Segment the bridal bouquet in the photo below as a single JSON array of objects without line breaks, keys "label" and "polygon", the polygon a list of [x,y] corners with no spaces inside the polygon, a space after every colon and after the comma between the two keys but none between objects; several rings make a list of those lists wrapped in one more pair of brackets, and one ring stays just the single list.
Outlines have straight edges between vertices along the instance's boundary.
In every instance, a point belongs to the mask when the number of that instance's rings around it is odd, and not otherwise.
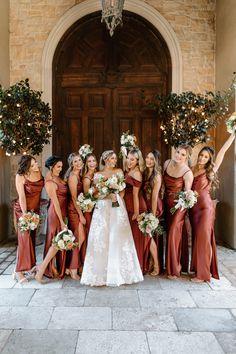
[{"label": "bridal bouquet", "polygon": [[190,190],[188,191],[182,191],[178,193],[178,199],[174,201],[178,203],[174,206],[174,207],[170,209],[171,214],[174,214],[177,209],[179,209],[182,211],[185,209],[189,209],[193,207],[196,203],[197,201],[198,193],[195,191]]},{"label": "bridal bouquet", "polygon": [[80,193],[77,199],[77,203],[82,211],[83,212],[91,212],[96,204],[97,199],[93,196],[94,189],[92,188],[90,188],[88,192],[89,193]]},{"label": "bridal bouquet", "polygon": [[85,144],[81,146],[79,150],[79,153],[82,158],[85,159],[85,157],[89,154],[93,152],[93,148],[88,144]]},{"label": "bridal bouquet", "polygon": [[120,141],[121,145],[121,154],[123,153],[126,157],[127,155],[129,150],[130,150],[136,147],[136,143],[137,139],[136,138],[133,134],[129,134],[129,130],[121,135]]},{"label": "bridal bouquet", "polygon": [[151,213],[145,212],[141,214],[140,214],[138,218],[138,226],[144,235],[148,234],[151,238],[154,234],[158,233],[158,235],[164,234],[163,233],[164,231],[162,226],[160,225],[159,224],[159,219]]},{"label": "bridal bouquet", "polygon": [[37,227],[40,221],[40,218],[38,214],[33,212],[34,211],[28,211],[30,212],[23,213],[18,222],[18,227],[21,232],[29,230],[35,230]]},{"label": "bridal bouquet", "polygon": [[[126,185],[124,181],[124,177],[122,173],[117,173],[110,176],[112,177],[106,178],[100,174],[98,178],[98,183],[96,183],[96,187],[100,196],[104,196],[105,197],[110,194],[117,194],[123,190],[125,189]],[[112,207],[116,207],[120,205],[119,204],[117,200],[116,202],[112,202]]]},{"label": "bridal bouquet", "polygon": [[71,230],[65,229],[64,229],[55,236],[52,240],[52,244],[56,249],[61,251],[66,250],[71,250],[77,247],[78,245],[75,241],[75,237],[72,232]]},{"label": "bridal bouquet", "polygon": [[236,124],[236,112],[234,112],[229,118],[226,122],[227,131],[230,133],[231,133],[235,132]]}]

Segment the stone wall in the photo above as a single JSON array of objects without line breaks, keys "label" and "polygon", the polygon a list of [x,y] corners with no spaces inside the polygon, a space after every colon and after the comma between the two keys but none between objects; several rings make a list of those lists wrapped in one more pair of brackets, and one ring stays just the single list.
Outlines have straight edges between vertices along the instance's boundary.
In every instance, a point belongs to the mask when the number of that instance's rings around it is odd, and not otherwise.
[{"label": "stone wall", "polygon": [[[145,2],[152,6],[169,22],[177,36],[181,48],[183,59],[183,91],[192,90],[198,92],[203,92],[206,90],[214,90],[215,84],[215,0],[146,0]],[[62,16],[72,7],[77,4],[83,2],[80,0],[10,0],[10,80],[11,84],[27,77],[29,77],[32,89],[42,90],[42,55],[44,46],[50,33]],[[12,179],[11,199],[15,198],[14,181],[14,173],[11,173]],[[12,160],[12,171],[15,171],[15,161]]]},{"label": "stone wall", "polygon": [[[170,24],[178,37],[183,56],[183,71],[184,75],[183,86],[183,90],[192,90],[200,92],[207,90],[214,89],[215,79],[215,0],[146,0],[147,3],[155,8]],[[77,0],[10,0],[10,44],[11,84],[25,77],[29,77],[33,87],[37,89],[41,89],[41,61],[43,48],[46,40],[50,32],[62,15],[69,9],[76,4],[82,2]]]}]

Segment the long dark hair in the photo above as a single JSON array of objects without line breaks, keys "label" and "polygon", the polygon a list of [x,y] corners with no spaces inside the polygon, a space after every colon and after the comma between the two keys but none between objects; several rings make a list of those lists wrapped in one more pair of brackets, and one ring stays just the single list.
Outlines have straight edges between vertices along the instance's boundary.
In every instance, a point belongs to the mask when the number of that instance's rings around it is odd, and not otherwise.
[{"label": "long dark hair", "polygon": [[156,177],[159,175],[161,175],[161,171],[162,171],[160,160],[161,156],[160,152],[156,149],[153,150],[148,153],[152,153],[154,157],[154,162],[155,162],[153,170],[150,176],[149,175],[149,168],[145,166],[144,172],[143,177],[144,175],[144,182],[145,182],[149,181],[151,188],[152,189],[153,189],[155,182]]},{"label": "long dark hair", "polygon": [[205,146],[199,151],[198,158],[202,152],[205,151],[209,154],[209,159],[207,163],[205,165],[206,174],[208,179],[211,183],[211,187],[213,191],[219,187],[219,183],[218,174],[213,170],[215,163],[214,165],[214,160],[215,152],[213,148],[209,146]]},{"label": "long dark hair", "polygon": [[33,158],[34,161],[36,161],[34,157],[30,155],[22,155],[18,163],[18,165],[17,174],[22,175],[26,175],[28,173],[31,166],[31,162]]}]

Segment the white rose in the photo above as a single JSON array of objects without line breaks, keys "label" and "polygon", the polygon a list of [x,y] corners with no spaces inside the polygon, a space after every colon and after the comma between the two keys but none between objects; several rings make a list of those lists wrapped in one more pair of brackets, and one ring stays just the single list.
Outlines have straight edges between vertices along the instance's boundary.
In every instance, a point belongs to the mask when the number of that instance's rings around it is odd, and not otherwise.
[{"label": "white rose", "polygon": [[65,244],[63,240],[59,240],[58,242],[58,246],[60,249],[64,249],[65,248]]}]

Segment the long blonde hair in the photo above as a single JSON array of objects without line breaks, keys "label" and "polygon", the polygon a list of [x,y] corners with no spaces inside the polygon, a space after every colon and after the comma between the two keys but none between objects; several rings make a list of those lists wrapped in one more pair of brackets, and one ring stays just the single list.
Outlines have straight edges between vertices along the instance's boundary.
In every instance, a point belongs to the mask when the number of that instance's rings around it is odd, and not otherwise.
[{"label": "long blonde hair", "polygon": [[[144,169],[144,159],[143,159],[141,151],[137,148],[133,149],[128,152],[128,155],[132,155],[136,158],[138,162],[138,166],[141,173],[143,173]],[[128,168],[126,164],[126,171],[128,171]]]},{"label": "long blonde hair", "polygon": [[[78,153],[74,153],[76,152],[72,153],[68,156],[68,157],[67,161],[69,166],[64,176],[64,179],[67,180],[68,180],[69,177],[71,172],[72,172],[73,168],[73,162],[75,157],[78,156],[82,159],[80,160],[83,161],[82,156]],[[82,176],[83,172],[83,167],[80,172],[80,176]]]}]

